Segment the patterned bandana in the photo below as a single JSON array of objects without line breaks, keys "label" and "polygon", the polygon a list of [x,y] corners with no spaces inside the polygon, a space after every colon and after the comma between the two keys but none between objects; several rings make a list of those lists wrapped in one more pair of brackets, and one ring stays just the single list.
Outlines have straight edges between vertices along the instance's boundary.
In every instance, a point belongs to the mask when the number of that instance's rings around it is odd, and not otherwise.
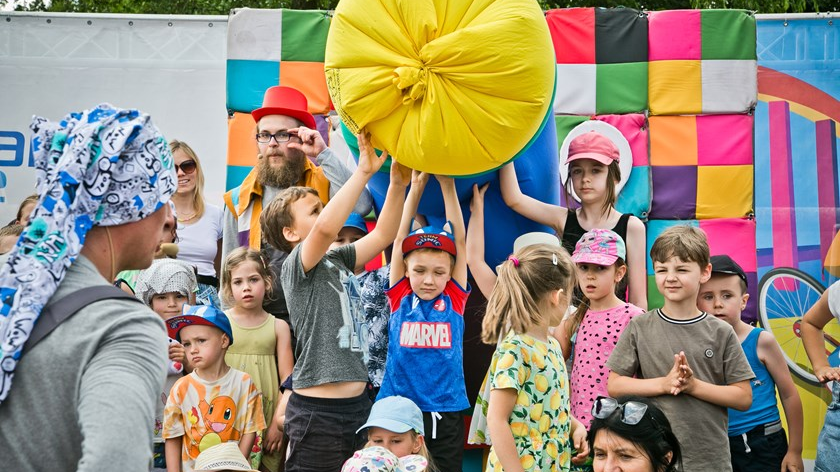
[{"label": "patterned bandana", "polygon": [[195,291],[198,286],[194,268],[185,262],[172,259],[158,259],[153,262],[152,266],[140,273],[135,284],[135,295],[148,306],[155,295],[173,292],[177,292],[187,297]]},{"label": "patterned bandana", "polygon": [[122,110],[103,103],[93,109],[67,115],[61,122],[52,122],[42,117],[32,117],[32,150],[35,162],[39,200],[27,226],[0,272],[0,403],[9,395],[16,365],[23,353],[23,348],[44,306],[53,295],[69,267],[77,259],[91,226],[114,226],[138,221],[151,215],[169,200],[177,187],[172,157],[167,142],[148,116],[136,110]]}]

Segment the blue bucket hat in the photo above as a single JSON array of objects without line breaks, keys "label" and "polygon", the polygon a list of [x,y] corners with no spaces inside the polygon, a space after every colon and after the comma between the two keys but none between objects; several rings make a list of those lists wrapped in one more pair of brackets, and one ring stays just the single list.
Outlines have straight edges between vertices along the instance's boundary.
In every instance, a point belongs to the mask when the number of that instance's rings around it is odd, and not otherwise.
[{"label": "blue bucket hat", "polygon": [[379,400],[374,403],[371,409],[367,422],[357,430],[357,433],[366,428],[373,427],[379,427],[395,433],[404,433],[408,431],[413,430],[422,436],[424,432],[424,426],[422,412],[419,408],[413,401],[407,398],[399,396],[391,396]]}]

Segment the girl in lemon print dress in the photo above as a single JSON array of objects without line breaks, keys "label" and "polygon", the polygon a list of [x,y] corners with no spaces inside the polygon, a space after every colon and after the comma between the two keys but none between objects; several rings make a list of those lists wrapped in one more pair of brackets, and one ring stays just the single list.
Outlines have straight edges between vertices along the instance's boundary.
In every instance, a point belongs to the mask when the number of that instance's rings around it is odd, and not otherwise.
[{"label": "girl in lemon print dress", "polygon": [[495,472],[542,471],[569,471],[573,453],[567,446],[571,441],[578,453],[574,458],[575,462],[586,460],[588,453],[585,427],[570,415],[568,379],[559,343],[548,332],[549,326],[558,326],[566,311],[574,279],[574,266],[565,250],[556,246],[537,244],[520,249],[498,268],[498,280],[489,300],[482,331],[482,341],[495,344],[504,329],[509,331],[494,353],[490,368],[492,385],[487,414],[488,429],[492,444],[486,470]]}]

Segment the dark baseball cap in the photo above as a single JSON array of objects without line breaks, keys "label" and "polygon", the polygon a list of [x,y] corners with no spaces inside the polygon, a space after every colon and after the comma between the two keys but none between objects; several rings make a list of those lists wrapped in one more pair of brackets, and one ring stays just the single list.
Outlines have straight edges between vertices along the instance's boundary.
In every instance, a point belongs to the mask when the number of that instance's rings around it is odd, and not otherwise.
[{"label": "dark baseball cap", "polygon": [[748,284],[746,275],[741,266],[737,263],[728,255],[715,255],[710,257],[710,262],[712,266],[712,273],[715,273],[731,275],[736,275],[746,284]]}]

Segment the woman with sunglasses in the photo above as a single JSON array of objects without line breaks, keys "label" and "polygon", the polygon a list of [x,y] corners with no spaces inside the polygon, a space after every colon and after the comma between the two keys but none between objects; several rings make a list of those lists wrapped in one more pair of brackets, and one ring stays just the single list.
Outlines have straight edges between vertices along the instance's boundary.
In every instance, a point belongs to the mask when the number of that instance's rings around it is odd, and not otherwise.
[{"label": "woman with sunglasses", "polygon": [[178,259],[194,265],[197,269],[198,291],[196,298],[197,304],[211,304],[220,308],[218,294],[219,282],[217,276],[220,267],[223,213],[220,207],[205,203],[203,194],[204,177],[198,156],[189,145],[182,141],[172,140],[170,144],[178,180],[178,188],[172,199],[176,207],[178,243]]},{"label": "woman with sunglasses", "polygon": [[648,399],[639,397],[623,397],[617,400],[609,397],[598,397],[592,407],[593,421],[587,438],[594,455],[593,467],[595,472],[677,472],[682,470],[681,450],[679,442],[671,429],[671,425],[664,413]]}]

